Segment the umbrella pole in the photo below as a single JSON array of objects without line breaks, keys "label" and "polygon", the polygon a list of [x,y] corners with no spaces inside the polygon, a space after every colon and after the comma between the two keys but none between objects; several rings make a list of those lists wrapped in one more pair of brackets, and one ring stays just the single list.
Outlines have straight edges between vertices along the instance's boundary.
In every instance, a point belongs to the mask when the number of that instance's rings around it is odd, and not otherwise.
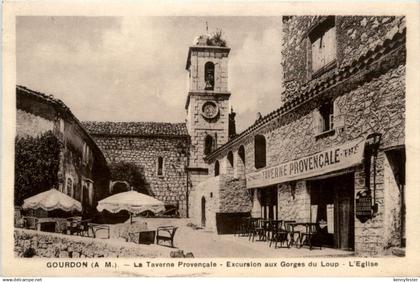
[{"label": "umbrella pole", "polygon": [[132,218],[133,214],[134,213],[130,212],[130,224],[134,223],[133,222]]}]

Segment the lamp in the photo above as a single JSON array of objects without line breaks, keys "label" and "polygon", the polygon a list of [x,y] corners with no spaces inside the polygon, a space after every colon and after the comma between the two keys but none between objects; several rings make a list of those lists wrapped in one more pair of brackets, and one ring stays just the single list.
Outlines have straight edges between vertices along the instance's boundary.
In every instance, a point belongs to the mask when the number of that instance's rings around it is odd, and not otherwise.
[{"label": "lamp", "polygon": [[372,205],[373,215],[377,214],[378,209],[378,205],[376,202],[376,161],[379,149],[382,136],[382,134],[380,133],[373,133],[368,135],[366,139],[367,145],[369,149],[368,150],[369,154],[368,155],[370,159],[373,155],[373,207]]}]

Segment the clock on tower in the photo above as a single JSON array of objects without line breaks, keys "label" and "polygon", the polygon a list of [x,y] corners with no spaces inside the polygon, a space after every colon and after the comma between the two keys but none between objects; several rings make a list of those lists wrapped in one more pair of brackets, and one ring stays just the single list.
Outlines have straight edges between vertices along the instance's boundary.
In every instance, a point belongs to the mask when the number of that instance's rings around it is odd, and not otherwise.
[{"label": "clock on tower", "polygon": [[187,115],[187,126],[191,139],[190,164],[190,169],[203,169],[208,168],[203,158],[215,149],[228,141],[229,136],[229,99],[231,94],[228,90],[228,56],[231,48],[226,47],[226,42],[220,38],[221,33],[214,35],[202,35],[197,37],[194,41],[193,45],[189,47],[186,69],[189,73],[189,86],[186,105]]}]

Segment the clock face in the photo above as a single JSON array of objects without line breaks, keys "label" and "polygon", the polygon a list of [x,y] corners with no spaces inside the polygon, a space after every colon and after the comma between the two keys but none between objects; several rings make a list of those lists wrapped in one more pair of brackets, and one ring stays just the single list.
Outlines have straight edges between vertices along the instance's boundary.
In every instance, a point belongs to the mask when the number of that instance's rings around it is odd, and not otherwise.
[{"label": "clock face", "polygon": [[216,117],[218,113],[219,110],[216,103],[208,101],[209,102],[205,102],[202,107],[202,114],[205,118],[210,119],[212,119]]}]

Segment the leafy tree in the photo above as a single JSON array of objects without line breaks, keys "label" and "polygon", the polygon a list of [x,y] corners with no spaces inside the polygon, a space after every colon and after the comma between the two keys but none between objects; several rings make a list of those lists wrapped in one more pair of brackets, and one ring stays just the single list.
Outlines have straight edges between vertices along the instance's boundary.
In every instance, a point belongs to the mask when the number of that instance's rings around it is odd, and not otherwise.
[{"label": "leafy tree", "polygon": [[60,155],[62,144],[54,134],[52,131],[48,131],[37,137],[15,137],[15,182],[14,201],[15,205],[21,205],[24,199],[50,189],[54,187],[58,188],[58,175],[60,159]]},{"label": "leafy tree", "polygon": [[133,189],[141,193],[152,195],[150,190],[145,179],[144,172],[143,168],[138,166],[133,163],[122,161],[116,162],[110,164],[109,166],[111,174],[111,179],[114,181],[125,181],[129,183],[129,185],[133,187]]}]

